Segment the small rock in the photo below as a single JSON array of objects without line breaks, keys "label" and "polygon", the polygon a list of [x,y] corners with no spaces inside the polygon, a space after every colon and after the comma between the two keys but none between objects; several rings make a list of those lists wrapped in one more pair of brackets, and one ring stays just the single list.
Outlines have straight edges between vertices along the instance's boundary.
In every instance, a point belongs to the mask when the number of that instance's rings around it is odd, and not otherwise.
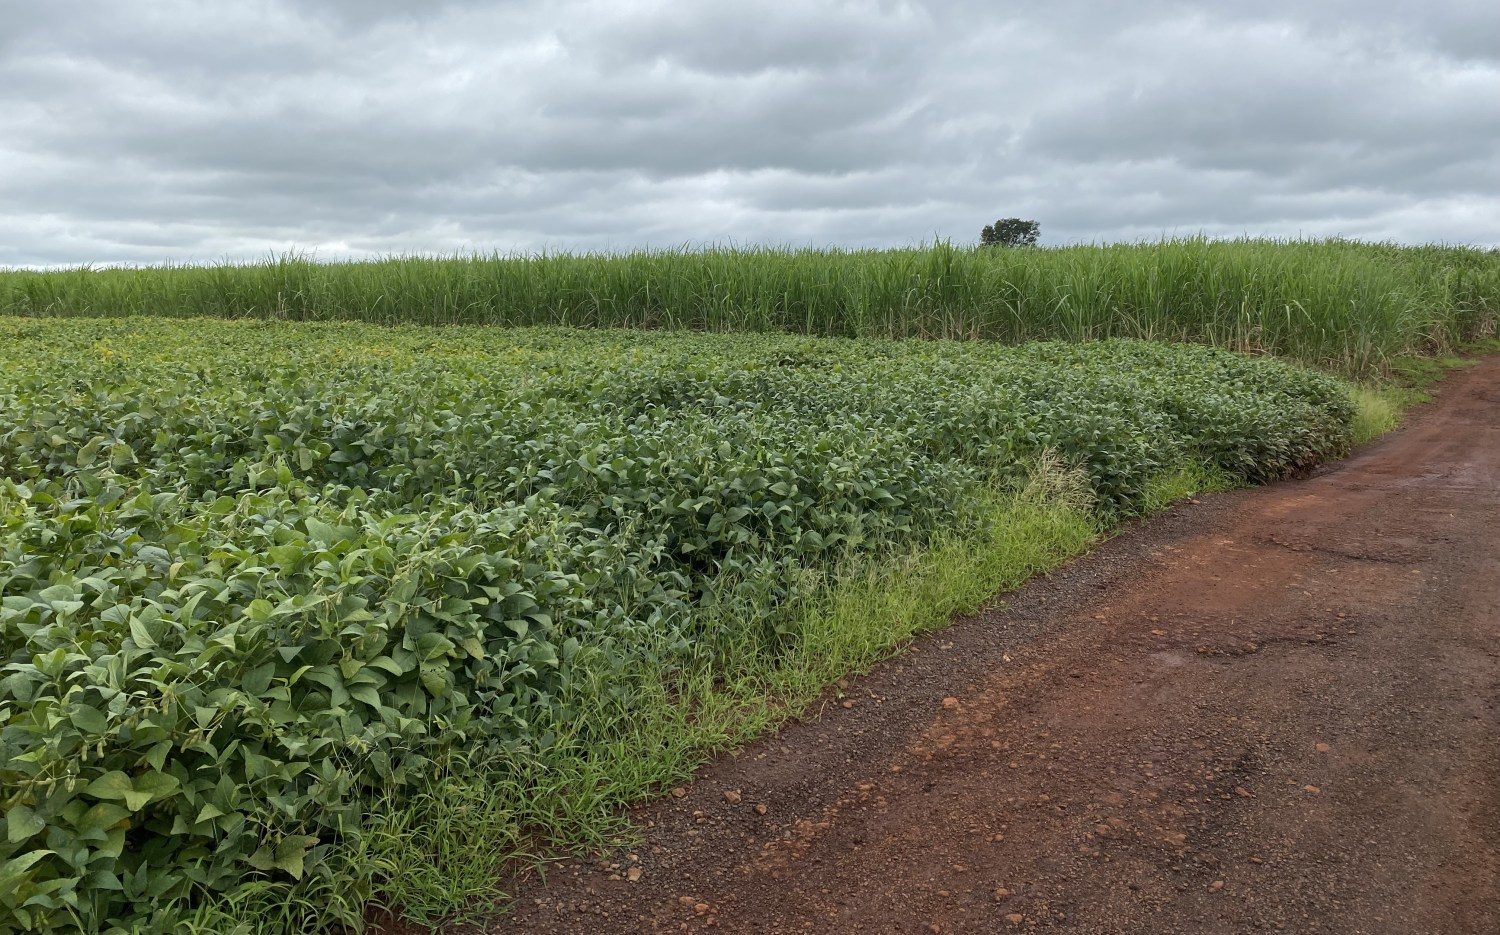
[{"label": "small rock", "polygon": [[1235,786],[1235,794],[1241,797],[1248,798],[1253,797],[1253,794],[1248,790],[1241,786]]},{"label": "small rock", "polygon": [[942,707],[950,710],[958,708],[960,704],[959,700],[955,697],[950,696],[944,698],[942,701]]},{"label": "small rock", "polygon": [[1326,743],[1320,742],[1315,745],[1315,749],[1317,752],[1324,753],[1330,752],[1331,746]]},{"label": "small rock", "polygon": [[1009,898],[1012,894],[1008,888],[1001,886],[1003,887],[997,887],[993,892],[994,898],[999,901],[1003,901]]},{"label": "small rock", "polygon": [[632,882],[636,882],[641,878],[643,870],[637,866],[633,866],[627,870],[625,876],[628,881]]},{"label": "small rock", "polygon": [[678,897],[678,902],[685,907],[694,905],[696,901],[694,897],[687,895]]},{"label": "small rock", "polygon": [[762,803],[754,806],[754,810],[756,814],[761,815],[767,814],[768,806]]},{"label": "small rock", "polygon": [[676,798],[682,798],[687,795],[687,791],[684,787],[678,786],[680,787],[675,787],[670,790],[671,795]]},{"label": "small rock", "polygon": [[703,902],[699,902],[694,905],[694,911],[699,914],[707,912],[710,907],[709,904]]},{"label": "small rock", "polygon": [[1210,884],[1209,889],[1216,892],[1223,889],[1225,882],[1224,880],[1215,880]]},{"label": "small rock", "polygon": [[1006,921],[1013,925],[1020,925],[1024,920],[1024,916],[1020,913],[1012,913],[1006,915]]},{"label": "small rock", "polygon": [[842,708],[847,709],[852,709],[854,706],[854,702],[851,700],[846,700],[841,703]]},{"label": "small rock", "polygon": [[1317,794],[1321,792],[1320,787],[1309,784],[1303,787],[1303,791],[1310,794]]},{"label": "small rock", "polygon": [[723,794],[724,799],[731,804],[738,804],[741,800],[741,795],[738,791],[732,790],[726,790]]}]

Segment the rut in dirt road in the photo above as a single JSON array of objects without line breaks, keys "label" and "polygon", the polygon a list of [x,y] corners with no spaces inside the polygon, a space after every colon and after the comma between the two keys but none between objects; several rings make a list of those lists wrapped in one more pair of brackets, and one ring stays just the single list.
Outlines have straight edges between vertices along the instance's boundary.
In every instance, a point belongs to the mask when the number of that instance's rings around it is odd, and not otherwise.
[{"label": "rut in dirt road", "polygon": [[647,840],[616,868],[572,860],[520,885],[513,914],[489,923],[489,932],[988,932],[1047,927],[1081,933],[1211,932],[1500,933],[1500,358],[1453,375],[1407,428],[1314,478],[1207,498],[1129,530],[1061,571],[1012,595],[1005,607],[958,622],[852,684],[853,709],[837,707],[705,767],[687,795],[641,809]]}]

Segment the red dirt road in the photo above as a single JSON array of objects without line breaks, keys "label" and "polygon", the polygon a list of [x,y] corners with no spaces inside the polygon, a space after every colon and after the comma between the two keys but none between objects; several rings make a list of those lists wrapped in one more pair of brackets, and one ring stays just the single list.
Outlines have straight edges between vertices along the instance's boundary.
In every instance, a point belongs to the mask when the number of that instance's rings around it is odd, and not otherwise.
[{"label": "red dirt road", "polygon": [[1207,498],[1130,529],[1086,557],[1012,595],[1005,606],[956,623],[849,686],[850,709],[830,704],[820,716],[706,766],[686,794],[641,809],[647,840],[613,869],[596,861],[569,861],[522,885],[513,915],[491,922],[490,932],[990,932],[1047,928],[1078,933],[1500,933],[1500,357],[1452,376],[1410,426],[1311,479]]}]

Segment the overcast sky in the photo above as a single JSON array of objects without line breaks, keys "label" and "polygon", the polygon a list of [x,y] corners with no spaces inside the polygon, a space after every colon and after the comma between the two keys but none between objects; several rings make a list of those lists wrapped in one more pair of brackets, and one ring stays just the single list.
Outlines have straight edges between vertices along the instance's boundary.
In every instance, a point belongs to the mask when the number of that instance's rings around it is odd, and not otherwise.
[{"label": "overcast sky", "polygon": [[1261,0],[1217,3],[954,0],[929,2],[522,0],[444,2],[232,0],[0,0],[0,265],[179,261],[258,257],[295,248],[326,258],[384,252],[627,248],[716,242],[872,246],[975,239],[982,224],[1010,215],[1039,219],[1045,244],[1191,233],[1301,235],[1500,244],[1500,3],[1495,0]]}]

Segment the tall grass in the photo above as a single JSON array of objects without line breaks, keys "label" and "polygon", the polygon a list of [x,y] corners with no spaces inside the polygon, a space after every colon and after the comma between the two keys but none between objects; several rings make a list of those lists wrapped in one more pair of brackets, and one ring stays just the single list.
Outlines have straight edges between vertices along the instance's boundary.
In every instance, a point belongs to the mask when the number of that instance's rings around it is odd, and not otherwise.
[{"label": "tall grass", "polygon": [[1460,341],[1492,334],[1500,306],[1500,251],[1444,246],[1406,247],[1338,240],[1307,241],[1179,239],[1153,243],[1018,250],[962,248],[943,243],[920,248],[875,251],[743,249],[523,256],[402,257],[326,264],[293,254],[252,264],[0,272],[0,314],[100,316],[139,315],[355,319],[385,323],[553,324],[730,331],[778,331],[824,335],[980,339],[1014,342],[1043,338],[1084,340],[1120,336],[1209,343],[1241,350],[1274,353],[1357,374],[1378,370],[1396,356],[1439,352]]}]

